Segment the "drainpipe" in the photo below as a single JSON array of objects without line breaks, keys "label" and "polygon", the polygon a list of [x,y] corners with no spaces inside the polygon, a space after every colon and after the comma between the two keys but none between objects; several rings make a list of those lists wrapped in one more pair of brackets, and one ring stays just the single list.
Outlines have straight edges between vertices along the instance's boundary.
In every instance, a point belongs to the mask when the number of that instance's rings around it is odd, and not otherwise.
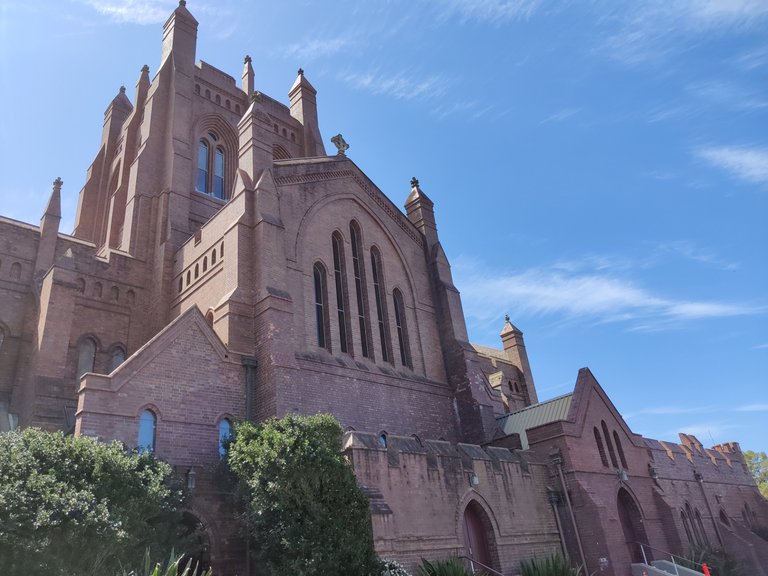
[{"label": "drainpipe", "polygon": [[555,465],[559,476],[565,498],[571,521],[573,526],[581,561],[585,571],[587,571],[587,565],[580,535],[573,510],[572,504],[568,492],[562,469],[562,456],[560,450],[558,449],[550,454],[552,463]]},{"label": "drainpipe", "polygon": [[547,487],[547,492],[548,500],[551,506],[555,518],[562,551],[565,559],[569,561],[569,556],[565,542],[561,523],[557,509],[557,505],[559,502],[559,496],[556,490],[550,487]]},{"label": "drainpipe", "polygon": [[720,543],[721,548],[725,549],[724,541],[717,522],[713,514],[712,509],[704,489],[704,482],[703,475],[697,471],[694,471],[694,476],[695,480],[699,483],[701,491],[712,521],[717,536]]}]

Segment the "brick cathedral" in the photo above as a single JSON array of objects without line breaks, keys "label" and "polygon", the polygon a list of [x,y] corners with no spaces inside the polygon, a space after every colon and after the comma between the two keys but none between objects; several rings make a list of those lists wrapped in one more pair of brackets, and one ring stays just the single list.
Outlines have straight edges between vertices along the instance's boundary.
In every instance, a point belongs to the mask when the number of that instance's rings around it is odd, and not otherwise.
[{"label": "brick cathedral", "polygon": [[161,65],[154,75],[142,67],[132,102],[123,87],[105,111],[102,140],[80,193],[74,232],[60,233],[62,183],[57,180],[39,226],[0,217],[0,430],[32,425],[153,450],[193,486],[189,512],[204,530],[204,557],[220,576],[259,574],[259,567],[246,559],[245,547],[214,471],[233,421],[329,411],[345,426],[344,449],[370,502],[376,552],[415,568],[420,559],[458,555],[493,574],[518,575],[521,560],[561,551],[591,574],[630,575],[631,566],[707,544],[726,549],[757,574],[768,574],[768,544],[751,530],[768,524],[768,505],[758,492],[736,442],[705,448],[695,437],[682,434],[678,445],[634,434],[588,368],[580,370],[572,393],[546,401],[538,400],[522,334],[508,319],[502,324],[498,350],[470,344],[459,294],[438,234],[433,203],[414,178],[401,210],[346,155],[344,138],[334,137],[334,153],[327,153],[319,129],[316,91],[301,69],[289,91],[287,105],[257,91],[250,58],[246,56],[241,82],[196,57],[197,22],[182,0],[163,28]]}]

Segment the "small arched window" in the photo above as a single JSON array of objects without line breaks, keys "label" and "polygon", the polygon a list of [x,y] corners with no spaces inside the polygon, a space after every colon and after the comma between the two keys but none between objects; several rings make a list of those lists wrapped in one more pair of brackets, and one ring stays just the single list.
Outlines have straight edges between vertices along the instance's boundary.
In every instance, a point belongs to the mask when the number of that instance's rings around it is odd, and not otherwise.
[{"label": "small arched window", "polygon": [[689,520],[685,511],[682,509],[680,513],[681,517],[681,521],[685,530],[687,539],[692,546],[695,546],[697,543],[694,539]]},{"label": "small arched window", "polygon": [[232,429],[232,425],[230,419],[224,418],[219,422],[218,431],[218,450],[220,458],[224,458],[226,455],[228,446],[226,445],[231,437]]},{"label": "small arched window", "polygon": [[613,434],[614,440],[621,464],[623,469],[627,470],[628,468],[623,449],[618,433],[614,429]]},{"label": "small arched window", "polygon": [[600,433],[597,427],[593,428],[595,440],[601,460],[603,466],[607,468],[610,466],[608,462]]},{"label": "small arched window", "polygon": [[374,293],[377,316],[378,330],[382,354],[382,359],[387,362],[393,362],[391,348],[391,344],[388,319],[387,303],[386,299],[383,276],[383,268],[380,253],[375,246],[371,248],[371,265],[372,269]]},{"label": "small arched window", "polygon": [[353,220],[350,224],[350,232],[352,256],[358,314],[358,320],[361,342],[361,349],[363,357],[372,357],[371,350],[371,338],[368,314],[367,290],[366,286],[361,232],[358,223]]},{"label": "small arched window", "polygon": [[156,416],[151,410],[146,409],[141,412],[139,420],[138,442],[137,447],[140,452],[155,452],[156,426]]},{"label": "small arched window", "polygon": [[125,361],[126,357],[126,353],[124,349],[120,346],[115,346],[111,352],[110,357],[110,364],[109,371],[110,373],[118,367]]},{"label": "small arched window", "polygon": [[697,508],[695,511],[695,516],[696,528],[700,538],[700,544],[704,546],[709,546],[709,540],[703,525],[701,514]]},{"label": "small arched window", "polygon": [[219,137],[213,132],[208,132],[205,136],[200,139],[198,143],[197,174],[196,191],[207,194],[219,199],[224,199],[224,193],[225,185],[224,181],[225,169],[225,152],[219,141]]},{"label": "small arched window", "polygon": [[203,271],[204,273],[207,271],[208,267],[208,260],[206,255],[203,260]]},{"label": "small arched window", "polygon": [[1,352],[2,348],[5,338],[5,332],[1,326],[0,329],[0,350]]},{"label": "small arched window", "polygon": [[96,342],[91,338],[87,337],[82,339],[78,347],[78,361],[76,377],[80,379],[82,375],[89,372],[93,372],[95,363],[96,349]]},{"label": "small arched window", "polygon": [[601,425],[603,433],[610,457],[611,462],[614,468],[618,468],[618,464],[607,426],[604,420],[603,422],[602,420]]},{"label": "small arched window", "polygon": [[410,351],[406,317],[403,295],[399,289],[393,290],[393,298],[395,319],[397,330],[400,353],[401,361],[403,365],[412,368],[412,361]]},{"label": "small arched window", "polygon": [[217,253],[215,247],[212,251],[211,256],[211,265],[217,264],[216,263]]},{"label": "small arched window", "polygon": [[345,264],[343,242],[341,236],[337,232],[332,235],[332,245],[334,265],[334,276],[336,296],[337,311],[337,315],[339,327],[340,350],[345,353],[349,352],[348,339],[348,318],[347,313],[348,305],[348,301],[346,285]]},{"label": "small arched window", "polygon": [[317,262],[313,268],[313,279],[315,310],[316,334],[317,345],[322,348],[330,349],[329,327],[327,293],[327,284],[325,267],[321,263]]},{"label": "small arched window", "polygon": [[386,432],[382,432],[379,436],[378,440],[379,446],[383,448],[387,448],[388,444],[388,440]]}]

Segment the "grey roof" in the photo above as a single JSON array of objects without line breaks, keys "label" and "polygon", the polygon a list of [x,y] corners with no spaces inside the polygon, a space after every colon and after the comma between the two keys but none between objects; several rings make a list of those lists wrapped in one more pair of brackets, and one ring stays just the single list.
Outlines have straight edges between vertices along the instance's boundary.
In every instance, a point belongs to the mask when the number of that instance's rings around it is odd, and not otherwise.
[{"label": "grey roof", "polygon": [[505,351],[477,344],[470,344],[479,354],[509,362]]},{"label": "grey roof", "polygon": [[531,428],[551,422],[567,419],[573,393],[569,393],[537,404],[532,405],[515,412],[507,414],[498,418],[498,423],[506,435],[517,433],[520,437],[523,449],[528,449],[529,447],[526,431]]}]

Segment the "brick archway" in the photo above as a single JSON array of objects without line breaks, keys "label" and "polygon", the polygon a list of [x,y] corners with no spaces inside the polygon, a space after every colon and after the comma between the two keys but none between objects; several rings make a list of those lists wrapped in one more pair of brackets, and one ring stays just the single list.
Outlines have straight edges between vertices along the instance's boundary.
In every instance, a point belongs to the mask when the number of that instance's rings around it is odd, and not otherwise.
[{"label": "brick archway", "polygon": [[[471,500],[464,509],[462,524],[465,555],[483,565],[498,570],[498,557],[495,537],[492,523],[483,507],[476,500]],[[473,572],[483,573],[483,566],[475,566]]]},{"label": "brick archway", "polygon": [[648,544],[647,534],[644,527],[644,523],[641,510],[632,495],[625,488],[621,488],[618,493],[617,500],[617,505],[619,517],[625,539],[628,552],[632,562],[643,562],[643,557],[639,543]]}]

